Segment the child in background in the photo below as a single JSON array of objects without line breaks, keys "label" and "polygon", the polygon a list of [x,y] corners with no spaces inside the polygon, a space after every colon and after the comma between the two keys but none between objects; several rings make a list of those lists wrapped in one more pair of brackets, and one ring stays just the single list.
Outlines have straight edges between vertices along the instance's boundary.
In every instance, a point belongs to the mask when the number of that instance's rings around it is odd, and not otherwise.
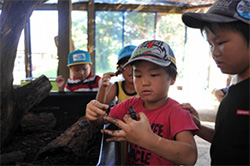
[{"label": "child in background", "polygon": [[230,85],[231,85],[231,75],[228,75],[226,82],[226,87],[224,88],[219,89],[215,89],[213,93],[216,98],[220,103],[221,101],[224,97],[226,94],[228,90]]},{"label": "child in background", "polygon": [[81,50],[75,50],[70,53],[68,57],[68,66],[73,74],[73,78],[69,78],[65,86],[65,81],[63,77],[59,75],[56,79],[56,84],[58,88],[59,92],[60,92],[67,91],[65,92],[73,91],[84,92],[88,91],[97,92],[99,88],[99,84],[101,83],[101,77],[92,74],[91,69],[92,61],[91,63],[91,58],[88,52]]},{"label": "child in background", "polygon": [[[117,73],[112,72],[104,73],[102,79],[102,83],[97,94],[96,99],[98,101],[102,103],[113,105],[121,102],[129,98],[134,96],[138,96],[135,90],[133,80],[132,74],[132,70],[130,66],[124,67],[124,65],[129,59],[136,46],[132,45],[129,45],[124,47],[119,51],[118,56],[117,69]],[[120,152],[119,162],[121,164],[125,163],[126,157],[126,155],[124,154],[127,150],[127,144],[126,142],[116,143],[117,148],[114,149]],[[118,75],[122,73],[124,80],[116,82],[113,85],[110,81],[111,77]],[[108,143],[108,146],[105,143],[104,146],[110,147],[114,146]],[[105,128],[112,127],[107,124],[103,127]],[[109,163],[99,163],[102,164],[109,165]],[[106,153],[104,152],[106,151],[102,152],[100,153]],[[114,102],[116,103],[111,103]]]},{"label": "child in background", "polygon": [[117,69],[121,71],[124,79],[123,81],[119,81],[114,83],[115,84],[110,83],[110,81],[111,77],[116,76],[117,76],[116,73],[112,72],[104,73],[102,79],[102,83],[100,87],[96,98],[98,101],[102,103],[109,104],[117,97],[117,103],[119,103],[133,96],[138,96],[135,90],[133,82],[132,71],[130,66],[125,67],[124,69],[124,64],[127,62],[130,57],[136,46],[132,45],[127,45],[129,46],[126,46],[120,50],[118,56]]},{"label": "child in background", "polygon": [[210,155],[211,157],[211,165],[249,165],[249,134],[250,119],[249,102],[249,96],[250,56],[249,42],[250,18],[250,0],[217,0],[209,10],[207,13],[195,13],[189,12],[182,15],[183,22],[188,26],[194,28],[199,28],[203,33],[211,47],[212,57],[217,65],[224,74],[236,75],[237,79],[237,83],[230,86],[225,96],[221,102],[217,114],[215,124],[215,129],[209,128],[201,124],[200,125],[199,116],[197,112],[190,104],[186,103],[182,104],[183,108],[189,109],[196,123],[200,129],[197,135],[211,143]]},{"label": "child in background", "polygon": [[[173,85],[176,79],[177,71],[174,54],[169,46],[164,42],[156,40],[151,40],[149,41],[145,41],[136,48],[125,67],[131,65],[133,72],[133,79],[136,90],[140,97],[132,97],[111,108],[109,115],[106,117],[108,106],[95,100],[91,101],[87,106],[86,111],[86,117],[90,124],[98,126],[104,123],[111,122],[118,126],[122,130],[117,130],[113,131],[105,129],[101,131],[114,137],[112,137],[107,139],[107,141],[126,141],[130,142],[129,145],[127,165],[164,165],[195,164],[197,157],[197,153],[196,144],[193,135],[198,129],[192,119],[188,111],[182,109],[179,103],[167,96],[170,85]],[[138,121],[133,120],[128,114],[130,105],[134,108]]]}]

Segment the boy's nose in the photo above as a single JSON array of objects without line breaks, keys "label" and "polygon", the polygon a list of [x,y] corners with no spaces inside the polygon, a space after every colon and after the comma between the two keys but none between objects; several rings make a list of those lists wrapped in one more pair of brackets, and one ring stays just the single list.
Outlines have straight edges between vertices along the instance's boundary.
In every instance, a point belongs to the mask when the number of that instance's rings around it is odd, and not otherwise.
[{"label": "boy's nose", "polygon": [[213,57],[218,57],[220,54],[219,48],[220,47],[216,46],[212,48],[211,51]]},{"label": "boy's nose", "polygon": [[145,76],[142,80],[142,85],[149,85],[150,83],[150,78],[146,77]]},{"label": "boy's nose", "polygon": [[80,73],[82,75],[84,75],[84,70],[81,70]]}]

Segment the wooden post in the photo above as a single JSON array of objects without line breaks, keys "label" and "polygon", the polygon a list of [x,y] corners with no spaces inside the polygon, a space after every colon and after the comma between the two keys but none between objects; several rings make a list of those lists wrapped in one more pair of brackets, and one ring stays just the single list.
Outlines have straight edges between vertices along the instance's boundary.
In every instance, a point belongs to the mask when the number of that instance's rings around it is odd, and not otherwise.
[{"label": "wooden post", "polygon": [[[16,54],[18,43],[21,33],[27,22],[33,10],[38,6],[47,0],[28,1],[24,0],[18,1],[4,1],[4,2],[0,19],[1,24],[0,25],[0,64],[1,68],[0,73],[0,88],[1,96],[0,101],[1,111],[1,121],[0,125],[1,131],[1,146],[3,146],[6,142],[10,141],[12,136],[20,123],[21,118],[23,117],[24,113],[36,104],[46,97],[52,87],[48,79],[41,78],[42,82],[36,80],[33,87],[27,86],[15,89],[14,90],[13,83],[13,71]],[[26,88],[30,88],[25,91]]]},{"label": "wooden post", "polygon": [[70,76],[69,68],[67,66],[68,59],[68,55],[71,51],[71,27],[71,17],[72,5],[71,0],[58,0],[58,20],[59,24],[58,35],[58,56],[59,60],[58,65],[58,74],[63,76],[64,79],[68,79]]},{"label": "wooden post", "polygon": [[24,29],[25,43],[25,66],[26,78],[28,77],[32,77],[32,66],[31,57],[30,38],[30,20],[29,18]]},{"label": "wooden post", "polygon": [[95,59],[94,54],[95,54],[94,50],[95,44],[95,30],[94,32],[95,28],[95,9],[94,0],[89,0],[88,7],[88,51],[91,57],[92,63],[93,63],[92,68],[93,69],[91,69],[94,74],[95,72],[95,68],[96,64],[95,63]]}]

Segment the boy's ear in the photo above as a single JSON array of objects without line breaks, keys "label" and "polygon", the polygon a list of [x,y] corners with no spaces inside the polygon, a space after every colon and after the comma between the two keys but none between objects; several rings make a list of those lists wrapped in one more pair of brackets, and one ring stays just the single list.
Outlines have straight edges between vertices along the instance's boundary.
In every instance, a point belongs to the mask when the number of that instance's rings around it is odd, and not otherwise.
[{"label": "boy's ear", "polygon": [[171,79],[171,84],[169,85],[173,85],[175,83],[176,79],[177,76],[173,77]]}]

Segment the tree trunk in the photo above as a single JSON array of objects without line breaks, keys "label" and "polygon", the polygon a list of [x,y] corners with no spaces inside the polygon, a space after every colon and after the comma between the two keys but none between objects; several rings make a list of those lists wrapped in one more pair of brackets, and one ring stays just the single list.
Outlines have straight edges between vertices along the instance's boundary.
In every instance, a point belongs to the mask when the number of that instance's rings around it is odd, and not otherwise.
[{"label": "tree trunk", "polygon": [[[99,155],[101,140],[101,135],[100,128],[89,125],[85,116],[83,116],[63,133],[45,147],[41,149],[37,156],[36,160],[39,161],[43,161],[50,165],[66,164],[79,163],[85,165],[84,161],[96,160],[95,165],[96,164],[98,158],[94,157]],[[72,161],[65,161],[65,155],[70,156],[72,156]]]},{"label": "tree trunk", "polygon": [[[41,4],[47,0],[40,0],[32,1],[28,0],[10,1],[5,0],[2,7],[2,12],[0,18],[0,62],[1,66],[0,77],[1,82],[0,83],[1,100],[0,104],[1,108],[1,146],[3,146],[11,136],[14,132],[26,110],[23,109],[29,109],[42,99],[47,94],[42,92],[49,92],[48,80],[46,83],[45,79],[43,83],[46,86],[40,90],[40,96],[36,93],[38,86],[26,86],[20,90],[14,89],[13,84],[13,71],[16,54],[18,43],[22,30],[25,26],[33,10]],[[33,93],[29,93],[25,88],[29,89]],[[29,100],[33,97],[38,99],[36,100]],[[45,78],[41,78],[42,81]],[[17,94],[21,92],[23,94]],[[39,80],[36,82],[39,83]]]},{"label": "tree trunk", "polygon": [[11,138],[15,132],[15,131],[20,124],[21,120],[25,113],[26,112],[30,110],[33,106],[41,102],[44,98],[48,96],[52,86],[49,81],[47,77],[43,76],[40,76],[40,77],[28,84],[22,87],[13,90],[13,93],[11,97],[11,100],[8,101],[9,108],[5,108],[8,110],[5,110],[7,114],[2,113],[1,120],[1,142],[3,146],[11,141]]},{"label": "tree trunk", "polygon": [[1,163],[2,164],[6,164],[16,162],[22,162],[26,156],[26,154],[20,151],[17,151],[13,152],[5,154],[0,155]]}]

